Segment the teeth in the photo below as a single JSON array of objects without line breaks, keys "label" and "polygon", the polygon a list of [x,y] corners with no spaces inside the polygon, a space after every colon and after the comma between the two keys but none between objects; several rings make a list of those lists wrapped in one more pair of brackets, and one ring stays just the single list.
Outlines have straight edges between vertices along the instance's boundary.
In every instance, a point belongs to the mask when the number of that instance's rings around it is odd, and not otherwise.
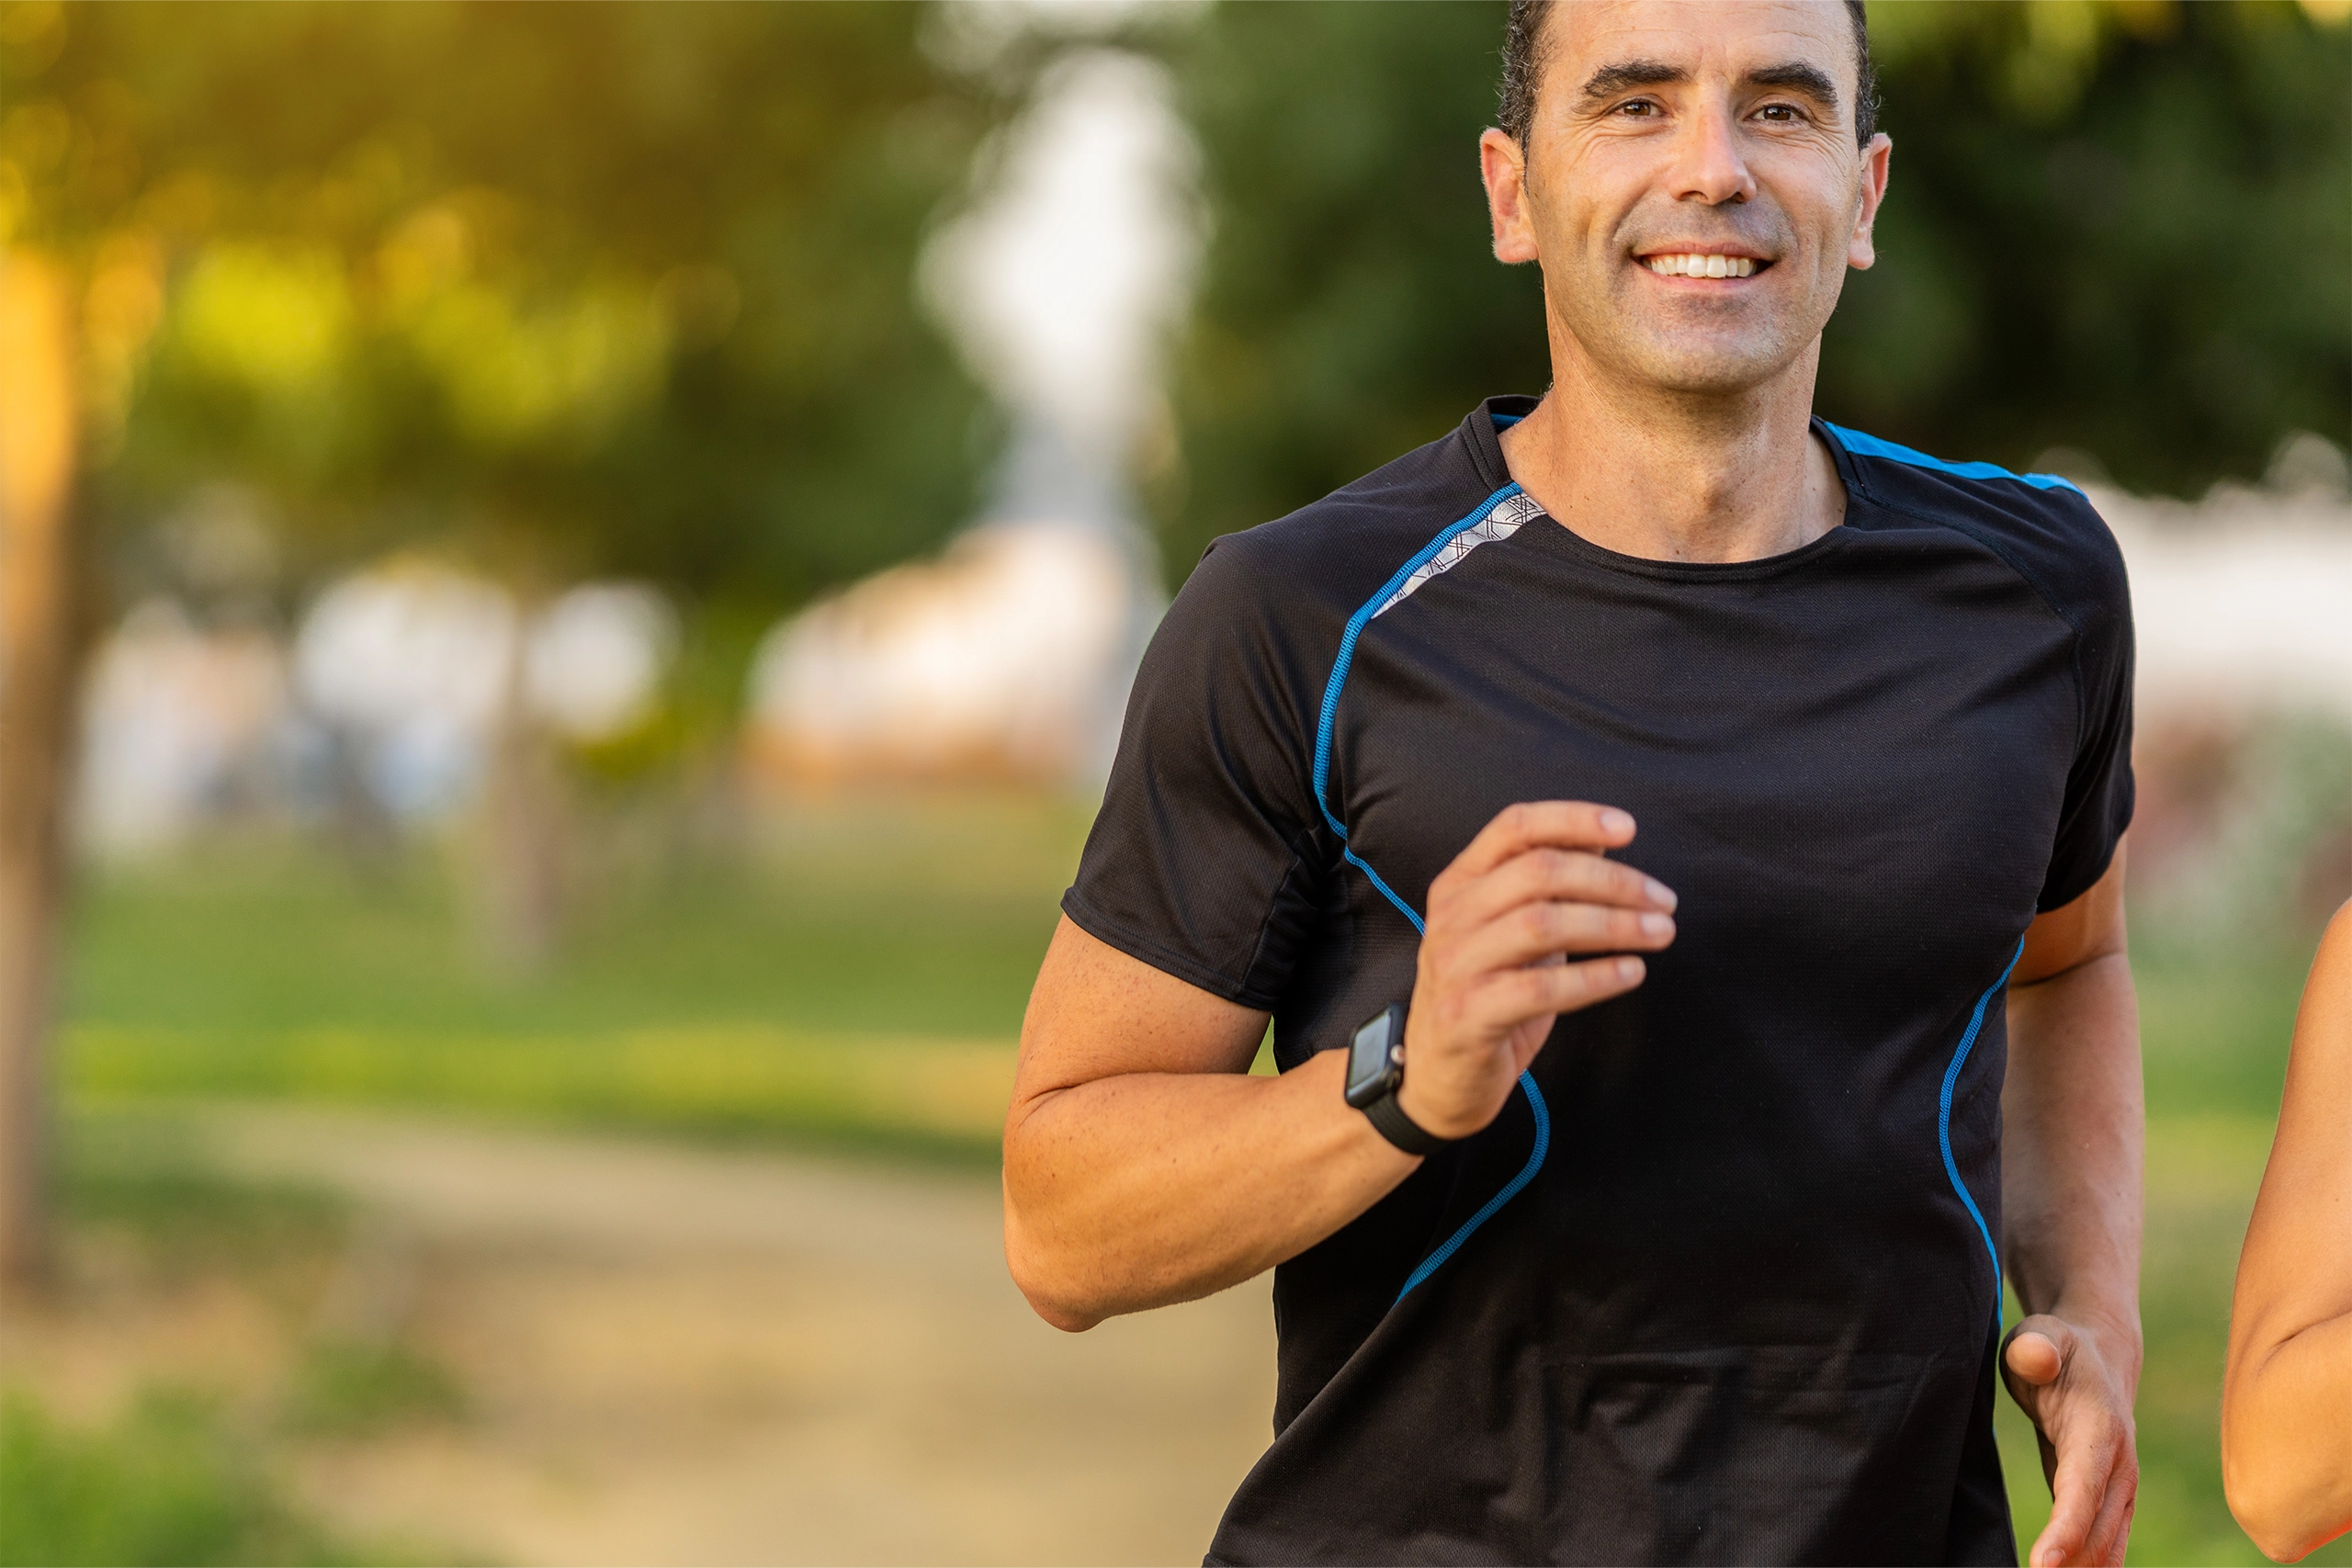
[{"label": "teeth", "polygon": [[1751,258],[1693,254],[1663,254],[1644,258],[1650,269],[1660,276],[1708,277],[1747,277],[1754,275],[1758,265]]}]

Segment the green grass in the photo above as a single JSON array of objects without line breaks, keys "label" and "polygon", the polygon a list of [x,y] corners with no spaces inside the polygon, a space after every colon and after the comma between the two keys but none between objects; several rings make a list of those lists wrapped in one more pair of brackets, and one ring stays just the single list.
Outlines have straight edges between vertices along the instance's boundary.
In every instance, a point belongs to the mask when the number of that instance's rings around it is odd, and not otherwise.
[{"label": "green grass", "polygon": [[[891,1153],[990,1159],[1023,1005],[1083,835],[1084,812],[1059,804],[1005,800],[872,801],[802,809],[742,857],[609,880],[555,968],[533,981],[507,978],[472,959],[463,903],[442,861],[424,855],[367,878],[288,842],[218,846],[92,881],[80,903],[63,1079],[75,1100],[93,1106],[136,1097],[227,1094],[399,1103],[742,1137],[819,1139]],[[2305,952],[2255,957],[2151,952],[2139,964],[2150,1111],[2149,1216],[2143,1306],[2148,1352],[2139,1415],[2145,1480],[2131,1557],[2137,1562],[2260,1562],[2222,1504],[2216,1446],[2218,1390],[2234,1259],[2268,1144]],[[313,1368],[332,1421],[434,1404],[409,1368]],[[2021,1536],[2030,1542],[2049,1507],[2030,1429],[2004,1398],[1999,1428]],[[2352,1564],[2352,1543],[2338,1542],[2311,1561]],[[111,1202],[155,1201],[126,1188]]]},{"label": "green grass", "polygon": [[6,1475],[6,1507],[0,1509],[0,1564],[276,1564],[347,1562],[357,1559],[286,1504],[243,1439],[210,1403],[189,1394],[149,1393],[107,1428],[81,1431],[61,1425],[20,1394],[0,1397],[0,1475]]},{"label": "green grass", "polygon": [[64,1227],[75,1235],[107,1236],[127,1242],[144,1271],[159,1279],[177,1280],[224,1269],[247,1278],[320,1268],[344,1245],[350,1226],[345,1205],[324,1192],[290,1185],[259,1185],[225,1179],[209,1173],[209,1158],[184,1124],[166,1115],[75,1113],[62,1119],[59,1198]]},{"label": "green grass", "polygon": [[870,1152],[993,1165],[1012,1077],[1013,1041],[805,1032],[746,1024],[639,1028],[615,1033],[435,1032],[353,1024],[270,1032],[81,1025],[73,1032],[65,1075],[69,1089],[83,1103],[194,1095],[273,1098],[481,1111],[528,1119],[657,1130],[723,1138],[783,1137]]},{"label": "green grass", "polygon": [[[290,1500],[284,1466],[292,1440],[350,1438],[463,1416],[462,1393],[446,1370],[398,1340],[317,1339],[303,1347],[283,1388],[227,1384],[198,1358],[161,1382],[150,1382],[109,1421],[93,1427],[60,1420],[25,1388],[0,1386],[0,1564],[229,1564],[432,1562],[478,1559],[443,1547],[344,1539]],[[105,1259],[110,1292],[188,1284],[248,1291],[289,1322],[312,1315],[321,1284],[353,1238],[356,1217],[346,1202],[310,1188],[226,1179],[211,1172],[206,1151],[168,1111],[80,1111],[64,1120],[58,1197],[70,1251]]]},{"label": "green grass", "polygon": [[475,960],[463,891],[441,855],[421,852],[365,875],[293,840],[207,844],[164,863],[86,878],[75,923],[68,1012],[76,1027],[277,1033],[329,1029],[540,1037],[745,1022],[808,1032],[1012,1039],[1088,822],[1083,810],[1059,802],[1012,800],[809,807],[789,816],[740,854],[614,873],[590,891],[563,958],[544,976],[523,981]]},{"label": "green grass", "polygon": [[298,1370],[286,1416],[292,1429],[309,1435],[349,1438],[368,1435],[401,1427],[453,1420],[466,1415],[466,1395],[447,1369],[401,1343],[328,1339],[311,1346]]},{"label": "green grass", "polygon": [[428,1106],[739,1137],[777,1136],[971,1161],[993,1161],[1023,1007],[1087,824],[1083,811],[1056,801],[1004,800],[814,807],[791,818],[741,860],[614,879],[580,919],[562,957],[543,976],[517,979],[476,958],[459,891],[439,858],[422,854],[366,875],[288,841],[208,845],[163,864],[92,877],[78,908],[62,1077],[80,1101],[206,1093]]}]

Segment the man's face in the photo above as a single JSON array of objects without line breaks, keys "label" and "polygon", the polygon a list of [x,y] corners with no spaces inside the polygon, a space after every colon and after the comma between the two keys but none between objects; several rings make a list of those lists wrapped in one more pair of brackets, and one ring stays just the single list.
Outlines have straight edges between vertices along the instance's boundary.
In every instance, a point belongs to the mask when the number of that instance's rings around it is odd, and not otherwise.
[{"label": "man's face", "polygon": [[1846,268],[1872,264],[1870,230],[1885,181],[1890,144],[1881,135],[1865,150],[1854,142],[1855,39],[1838,0],[1569,0],[1552,8],[1526,156],[1498,130],[1481,142],[1500,260],[1541,262],[1550,314],[1603,375],[1625,382],[1699,394],[1736,392],[1785,371],[1810,349],[1837,303]]}]

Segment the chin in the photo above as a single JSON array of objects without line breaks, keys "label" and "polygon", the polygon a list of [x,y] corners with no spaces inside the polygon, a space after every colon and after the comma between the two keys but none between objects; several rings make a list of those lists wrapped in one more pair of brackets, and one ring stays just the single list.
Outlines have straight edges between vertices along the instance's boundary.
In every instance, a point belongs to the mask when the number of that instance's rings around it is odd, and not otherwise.
[{"label": "chin", "polygon": [[1622,367],[1626,380],[1650,385],[1661,390],[1694,396],[1729,396],[1753,390],[1786,374],[1797,358],[1774,345],[1771,352],[1750,352],[1736,348],[1697,349],[1685,345],[1670,351],[1637,355]]},{"label": "chin", "polygon": [[1695,319],[1583,320],[1565,322],[1596,362],[1607,367],[1620,384],[1690,396],[1730,396],[1755,389],[1784,375],[1802,359],[1818,333],[1801,335],[1787,330],[1787,322],[1692,314]]}]

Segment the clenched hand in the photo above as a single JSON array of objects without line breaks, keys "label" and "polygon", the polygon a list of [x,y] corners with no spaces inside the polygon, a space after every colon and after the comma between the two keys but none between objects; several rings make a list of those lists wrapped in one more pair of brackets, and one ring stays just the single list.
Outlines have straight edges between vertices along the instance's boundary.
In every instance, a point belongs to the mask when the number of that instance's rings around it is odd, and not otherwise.
[{"label": "clenched hand", "polygon": [[1432,883],[1407,1030],[1407,1073],[1399,1105],[1417,1124],[1440,1136],[1460,1138],[1482,1129],[1501,1111],[1518,1076],[1539,1051],[1558,1016],[1627,992],[1642,983],[1646,966],[1634,952],[1662,950],[1674,940],[1676,896],[1665,885],[1604,855],[1633,841],[1635,821],[1624,811],[1577,801],[1513,805],[1496,817]]}]

